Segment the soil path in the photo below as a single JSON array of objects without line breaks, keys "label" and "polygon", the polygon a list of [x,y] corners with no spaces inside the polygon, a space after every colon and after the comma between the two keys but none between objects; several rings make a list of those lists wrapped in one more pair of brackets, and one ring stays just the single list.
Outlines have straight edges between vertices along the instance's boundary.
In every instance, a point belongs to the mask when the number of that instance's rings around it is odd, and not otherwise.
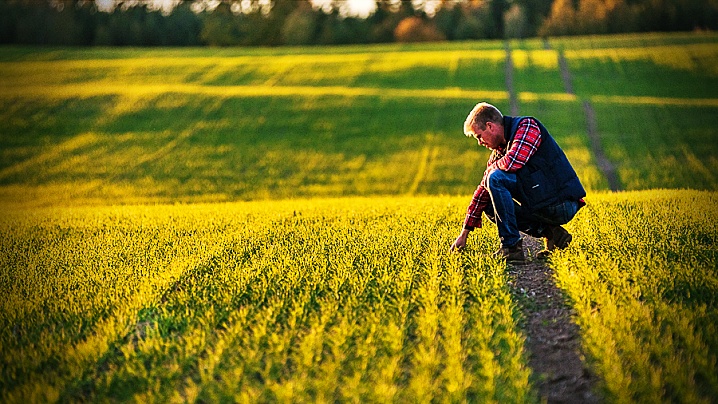
[{"label": "soil path", "polygon": [[539,392],[542,402],[553,403],[597,403],[602,402],[594,391],[597,379],[586,366],[582,358],[579,328],[572,320],[573,311],[566,302],[562,291],[555,285],[552,269],[541,260],[533,258],[542,248],[541,240],[526,236],[524,240],[526,258],[532,259],[525,265],[510,266],[509,273],[513,293],[523,314],[523,328],[526,335],[526,347],[529,357],[529,365],[533,372],[533,380]]}]

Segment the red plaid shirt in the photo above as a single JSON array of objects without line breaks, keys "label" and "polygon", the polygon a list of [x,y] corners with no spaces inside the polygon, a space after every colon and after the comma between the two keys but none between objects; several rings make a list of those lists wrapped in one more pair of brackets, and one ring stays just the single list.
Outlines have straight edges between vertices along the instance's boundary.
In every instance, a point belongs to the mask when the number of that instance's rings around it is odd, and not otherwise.
[{"label": "red plaid shirt", "polygon": [[536,151],[540,145],[542,140],[540,130],[537,121],[531,118],[525,118],[519,122],[516,134],[509,150],[494,150],[489,159],[481,182],[477,188],[469,205],[464,223],[464,228],[470,230],[482,226],[482,214],[487,206],[491,203],[490,196],[486,186],[488,174],[497,169],[508,172],[515,172],[524,166],[529,159]]}]

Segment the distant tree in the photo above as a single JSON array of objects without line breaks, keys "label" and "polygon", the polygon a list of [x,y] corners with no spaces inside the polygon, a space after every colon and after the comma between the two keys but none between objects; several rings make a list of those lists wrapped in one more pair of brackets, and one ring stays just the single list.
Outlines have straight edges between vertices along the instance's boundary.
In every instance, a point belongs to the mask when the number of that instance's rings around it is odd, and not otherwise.
[{"label": "distant tree", "polygon": [[37,28],[40,26],[45,26],[46,22],[46,16],[48,9],[47,4],[42,3],[32,4],[25,2],[15,2],[14,24],[14,38],[17,44],[24,44],[33,45],[46,43],[46,30]]},{"label": "distant tree", "polygon": [[441,41],[446,39],[445,35],[433,24],[433,21],[416,16],[413,16],[402,19],[397,26],[394,33],[394,36],[397,42],[422,42]]},{"label": "distant tree", "polygon": [[586,34],[605,34],[609,32],[609,19],[612,15],[615,8],[619,0],[581,0],[576,15],[578,26],[576,32]]},{"label": "distant tree", "polygon": [[282,31],[285,21],[292,12],[302,4],[307,2],[309,0],[273,0],[271,9],[265,17],[264,23],[261,30],[263,37],[263,45],[276,46],[281,45],[283,42]]},{"label": "distant tree", "polygon": [[369,36],[370,42],[377,43],[394,42],[394,31],[401,20],[408,15],[402,15],[400,6],[393,8],[386,2],[377,1],[377,9],[375,13],[368,18],[371,27]]},{"label": "distant tree", "polygon": [[626,0],[581,0],[576,12],[575,25],[573,33],[584,34],[602,34],[641,31],[640,25],[641,15],[640,8],[633,4],[629,4]]},{"label": "distant tree", "polygon": [[575,8],[572,0],[554,0],[549,17],[545,20],[539,31],[540,35],[602,34],[607,33],[653,31],[684,31],[698,29],[718,29],[718,1],[714,0],[578,0]]},{"label": "distant tree", "polygon": [[452,40],[456,39],[456,29],[462,18],[462,14],[461,7],[452,4],[442,6],[437,12],[434,18],[437,27],[444,35],[448,40]]},{"label": "distant tree", "polygon": [[417,13],[414,7],[414,0],[375,0],[376,4],[377,10],[383,10],[389,13],[398,14],[402,19],[417,14]]},{"label": "distant tree", "polygon": [[675,0],[675,16],[672,22],[675,30],[685,30],[708,29],[712,30],[718,28],[718,0]]},{"label": "distant tree", "polygon": [[368,19],[362,19],[351,17],[341,17],[336,9],[328,14],[319,13],[319,18],[318,25],[319,31],[316,43],[321,44],[353,44],[366,43],[370,42],[370,30],[371,26]]},{"label": "distant tree", "polygon": [[281,31],[282,39],[282,43],[288,45],[305,45],[314,43],[317,32],[318,24],[318,13],[314,11],[308,3],[303,3],[289,14],[285,20]]},{"label": "distant tree", "polygon": [[204,12],[202,17],[202,29],[200,33],[200,38],[203,43],[212,46],[227,46],[238,45],[241,41],[241,37],[235,22],[235,17],[232,12],[230,5],[226,3],[222,3],[213,10],[209,12]]},{"label": "distant tree", "polygon": [[556,36],[567,35],[576,33],[576,21],[577,13],[572,0],[554,0],[549,16],[544,22],[537,33],[542,36]]},{"label": "distant tree", "polygon": [[81,45],[81,26],[75,20],[74,10],[63,8],[61,9],[51,9],[46,12],[46,24],[45,28],[46,32],[46,43],[50,45]]},{"label": "distant tree", "polygon": [[112,36],[111,31],[107,24],[108,23],[98,23],[95,34],[93,45],[98,46],[104,46],[104,47],[113,45],[112,40]]},{"label": "distant tree", "polygon": [[200,36],[202,29],[202,23],[199,15],[191,10],[189,2],[184,2],[179,5],[166,17],[165,44],[169,46],[195,46],[200,44]]},{"label": "distant tree", "polygon": [[140,14],[135,7],[118,7],[113,13],[110,25],[113,36],[113,44],[123,46],[141,46],[143,42],[143,23],[140,19]]},{"label": "distant tree", "polygon": [[692,0],[691,2],[699,11],[691,11],[690,9],[683,15],[694,16],[693,25],[692,29],[694,30],[698,29],[703,30],[718,30],[718,0],[707,0],[709,1]]},{"label": "distant tree", "polygon": [[484,33],[484,29],[479,18],[472,13],[465,12],[467,13],[462,13],[461,18],[454,30],[454,39],[459,40],[466,40],[486,38],[487,37]]},{"label": "distant tree", "polygon": [[641,28],[642,24],[642,13],[639,4],[634,4],[627,1],[622,1],[617,3],[607,21],[608,28],[608,32],[614,33],[629,32],[638,32],[643,30]]},{"label": "distant tree", "polygon": [[529,35],[529,29],[526,14],[523,7],[515,3],[504,15],[504,33],[507,38],[523,38]]},{"label": "distant tree", "polygon": [[140,23],[135,27],[138,29],[141,40],[141,46],[165,46],[166,44],[165,36],[166,28],[166,18],[162,16],[160,10],[151,11],[145,6],[135,10],[138,15],[134,18]]},{"label": "distant tree", "polygon": [[471,2],[461,6],[461,17],[455,29],[454,35],[455,39],[461,40],[474,39],[499,38],[499,28],[496,24],[496,19],[492,12],[492,7],[490,2]]},{"label": "distant tree", "polygon": [[179,0],[172,9],[159,10],[146,0],[114,0],[114,7],[98,12],[97,4],[90,0],[0,0],[0,43],[38,45],[173,46],[195,45],[230,46],[275,46],[285,44],[339,44],[417,40],[444,38],[450,40],[558,35],[652,31],[683,31],[701,29],[718,30],[718,0],[434,0],[440,5],[435,15],[427,0],[376,0],[376,11],[363,19],[345,15],[343,0],[329,0],[320,10],[307,0]]},{"label": "distant tree", "polygon": [[17,14],[17,7],[15,7],[10,3],[4,2],[0,2],[0,44],[9,44],[16,43],[16,22],[18,17]]},{"label": "distant tree", "polygon": [[549,0],[514,0],[510,2],[512,5],[518,5],[522,7],[524,11],[524,15],[526,19],[526,36],[535,36],[544,20],[546,19],[550,12],[553,1]]},{"label": "distant tree", "polygon": [[508,8],[508,0],[486,0],[488,3],[488,14],[485,18],[491,28],[490,30],[485,31],[489,38],[504,38],[504,15]]},{"label": "distant tree", "polygon": [[394,42],[394,34],[397,27],[402,20],[408,17],[419,15],[411,0],[376,0],[376,10],[373,15],[368,17],[368,22],[370,26],[369,41],[375,43]]}]

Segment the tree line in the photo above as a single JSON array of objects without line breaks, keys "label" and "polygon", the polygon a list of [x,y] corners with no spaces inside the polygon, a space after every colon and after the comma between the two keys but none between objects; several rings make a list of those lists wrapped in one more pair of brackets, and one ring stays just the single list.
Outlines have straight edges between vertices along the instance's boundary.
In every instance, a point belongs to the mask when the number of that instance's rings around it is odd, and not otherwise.
[{"label": "tree line", "polygon": [[103,8],[96,1],[80,0],[5,0],[0,3],[0,44],[88,46],[244,46],[317,45],[511,38],[588,34],[663,31],[714,30],[718,27],[718,0],[407,0],[376,0],[376,9],[365,18],[344,13],[344,0],[330,0],[320,3],[307,0],[176,0],[169,9],[160,7],[151,0],[116,0]]}]

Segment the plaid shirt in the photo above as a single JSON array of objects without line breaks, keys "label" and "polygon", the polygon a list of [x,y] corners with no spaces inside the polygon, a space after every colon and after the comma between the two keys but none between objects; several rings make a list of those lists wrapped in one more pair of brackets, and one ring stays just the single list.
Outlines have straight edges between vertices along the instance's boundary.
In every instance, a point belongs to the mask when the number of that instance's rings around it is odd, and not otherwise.
[{"label": "plaid shirt", "polygon": [[489,159],[481,182],[477,188],[469,205],[463,227],[469,230],[482,226],[482,214],[486,208],[491,202],[486,183],[489,174],[495,170],[501,170],[507,172],[515,172],[524,166],[529,159],[536,151],[540,145],[542,140],[540,130],[537,121],[531,118],[524,118],[519,124],[516,134],[509,150],[494,150]]}]

